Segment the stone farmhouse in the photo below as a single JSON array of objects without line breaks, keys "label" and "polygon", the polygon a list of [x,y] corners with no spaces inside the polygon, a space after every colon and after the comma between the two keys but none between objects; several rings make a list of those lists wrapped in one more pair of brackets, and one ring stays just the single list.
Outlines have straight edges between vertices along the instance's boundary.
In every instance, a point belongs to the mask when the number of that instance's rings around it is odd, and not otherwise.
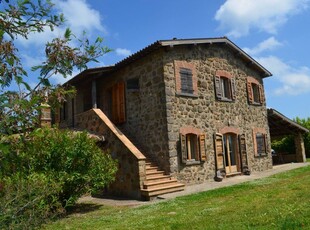
[{"label": "stone farmhouse", "polygon": [[65,84],[75,86],[77,91],[75,98],[67,100],[55,121],[61,126],[87,131],[100,137],[100,146],[108,151],[118,161],[119,167],[116,180],[106,191],[117,195],[126,196],[142,199],[149,199],[165,193],[183,190],[185,185],[201,183],[211,179],[222,180],[222,178],[271,169],[273,167],[271,151],[271,135],[268,119],[270,114],[274,135],[291,132],[296,135],[296,152],[295,161],[305,162],[305,154],[301,134],[308,131],[274,110],[267,110],[263,80],[272,74],[225,36],[220,38],[160,40],[154,43],[112,66],[88,69],[82,72]]}]

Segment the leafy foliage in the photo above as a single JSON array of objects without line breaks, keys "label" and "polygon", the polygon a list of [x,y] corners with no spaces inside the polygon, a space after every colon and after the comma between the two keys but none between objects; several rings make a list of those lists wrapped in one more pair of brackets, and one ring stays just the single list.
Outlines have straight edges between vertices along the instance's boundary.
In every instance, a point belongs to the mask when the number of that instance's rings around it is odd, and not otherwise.
[{"label": "leafy foliage", "polygon": [[[310,158],[310,133],[306,133],[304,136],[305,151],[308,158]],[[296,117],[295,121],[299,124],[308,129],[309,131],[310,129],[310,117],[302,119],[298,117]]]},{"label": "leafy foliage", "polygon": [[277,140],[273,140],[272,143],[272,149],[274,149],[277,154],[279,152],[284,153],[291,154],[295,154],[295,148],[294,137],[292,136],[286,136],[282,138]]},{"label": "leafy foliage", "polygon": [[[23,0],[18,1],[8,0],[2,3],[3,9],[0,10],[0,81],[1,88],[0,91],[1,95],[0,102],[0,132],[5,133],[17,132],[22,133],[26,130],[36,127],[39,108],[40,104],[49,100],[53,101],[53,105],[57,107],[64,101],[67,95],[72,95],[73,88],[66,89],[61,86],[55,86],[50,83],[50,77],[56,74],[60,74],[65,78],[73,73],[75,68],[81,71],[87,68],[89,62],[97,61],[97,58],[111,50],[103,45],[103,40],[100,36],[92,42],[88,41],[85,32],[81,38],[77,38],[68,27],[62,37],[55,38],[46,44],[45,51],[45,61],[40,65],[32,67],[32,74],[38,74],[37,79],[37,83],[32,89],[26,80],[29,73],[24,68],[20,60],[21,55],[15,44],[16,39],[21,37],[27,39],[30,34],[43,32],[47,29],[55,30],[54,28],[62,25],[64,21],[64,15],[57,15],[53,13],[53,4],[48,0],[39,0],[35,1]],[[6,91],[7,87],[11,86],[14,82],[18,87],[18,92]],[[53,91],[57,91],[57,97],[51,98],[54,96]],[[76,47],[71,45],[76,43]]]},{"label": "leafy foliage", "polygon": [[61,215],[65,211],[58,199],[58,194],[61,190],[60,185],[45,175],[34,173],[27,175],[22,175],[18,173],[11,176],[3,178],[1,182],[3,187],[0,190],[0,229],[32,229],[44,223],[48,219]]},{"label": "leafy foliage", "polygon": [[34,224],[61,213],[64,209],[74,204],[80,196],[86,193],[91,193],[103,188],[113,181],[117,169],[115,161],[111,159],[110,155],[103,153],[93,140],[88,137],[86,133],[54,129],[37,129],[26,137],[21,135],[15,135],[3,137],[0,142],[0,159],[1,161],[0,170],[0,198],[1,204],[6,204],[0,209],[2,218],[0,223],[9,223],[14,225],[16,221],[25,224],[25,221],[30,215]]},{"label": "leafy foliage", "polygon": [[[277,140],[274,140],[272,143],[272,148],[276,150],[276,152],[280,152],[295,153],[295,149],[294,138],[293,136],[286,136],[281,139]],[[304,139],[305,151],[308,158],[310,157],[310,133],[306,133],[305,135],[304,133]],[[295,122],[304,127],[310,130],[310,118],[304,119],[303,119],[296,117],[294,120]]]}]

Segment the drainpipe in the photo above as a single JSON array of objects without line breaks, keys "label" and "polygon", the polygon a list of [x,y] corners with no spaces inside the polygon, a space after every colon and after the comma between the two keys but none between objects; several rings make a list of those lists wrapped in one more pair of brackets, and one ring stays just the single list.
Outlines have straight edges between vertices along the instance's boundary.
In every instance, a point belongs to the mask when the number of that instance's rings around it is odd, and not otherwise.
[{"label": "drainpipe", "polygon": [[93,80],[92,83],[92,108],[96,109],[97,107],[97,99],[96,84],[96,80]]}]

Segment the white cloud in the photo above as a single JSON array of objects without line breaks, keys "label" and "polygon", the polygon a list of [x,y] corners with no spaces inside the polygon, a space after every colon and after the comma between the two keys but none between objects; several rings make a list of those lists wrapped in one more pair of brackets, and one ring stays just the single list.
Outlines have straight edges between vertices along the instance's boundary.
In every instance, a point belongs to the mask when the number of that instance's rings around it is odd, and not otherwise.
[{"label": "white cloud", "polygon": [[54,84],[63,84],[71,79],[75,76],[79,74],[81,72],[77,70],[73,71],[73,72],[71,76],[67,76],[65,79],[61,74],[56,74],[51,76],[51,82]]},{"label": "white cloud", "polygon": [[106,34],[108,34],[104,26],[101,21],[100,12],[92,8],[87,4],[86,0],[55,0],[52,2],[56,5],[54,7],[57,12],[55,13],[63,13],[65,18],[65,23],[60,27],[55,27],[53,32],[47,27],[43,32],[30,34],[27,39],[19,37],[18,42],[23,46],[27,48],[39,47],[45,45],[49,41],[50,41],[54,38],[63,36],[65,32],[66,28],[70,28],[73,33],[74,34],[79,37],[83,31],[87,31],[87,36],[89,37],[96,32],[100,32]]},{"label": "white cloud", "polygon": [[228,35],[236,37],[240,37],[248,34],[251,29],[257,29],[268,33],[275,34],[280,26],[284,24],[288,19],[291,16],[300,12],[308,7],[309,0],[241,0],[227,0],[220,8],[216,13],[215,19],[220,22],[220,28],[229,31]]},{"label": "white cloud", "polygon": [[256,47],[252,48],[244,48],[243,50],[249,54],[252,55],[257,55],[265,51],[268,51],[273,50],[278,47],[283,45],[282,43],[277,40],[273,37],[270,37],[257,45]]},{"label": "white cloud", "polygon": [[121,48],[117,48],[115,51],[117,55],[121,56],[125,56],[126,57],[132,54],[132,52],[130,50]]},{"label": "white cloud", "polygon": [[295,68],[284,62],[278,58],[274,56],[270,56],[268,57],[256,58],[260,63],[273,73],[274,77],[281,83],[281,86],[275,89],[274,93],[277,95],[283,95],[287,94],[292,95],[297,95],[306,93],[310,93],[310,69],[307,67],[303,67]]},{"label": "white cloud", "polygon": [[104,27],[101,22],[100,12],[96,10],[91,8],[89,4],[87,4],[86,0],[69,0],[65,1],[61,0],[55,0],[55,6],[58,10],[64,14],[66,20],[66,24],[71,28],[73,32],[79,34],[84,31],[90,32],[94,30],[101,31],[99,32],[108,33]]},{"label": "white cloud", "polygon": [[30,68],[34,66],[42,64],[42,63],[44,60],[44,58],[40,56],[30,56],[27,54],[23,54],[21,55],[22,59],[22,60],[24,67]]}]

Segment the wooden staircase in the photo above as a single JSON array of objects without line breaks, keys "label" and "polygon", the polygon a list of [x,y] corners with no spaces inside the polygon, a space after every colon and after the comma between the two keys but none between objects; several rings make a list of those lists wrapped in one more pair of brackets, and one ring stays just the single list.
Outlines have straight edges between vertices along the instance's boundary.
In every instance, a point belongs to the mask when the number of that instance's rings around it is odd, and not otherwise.
[{"label": "wooden staircase", "polygon": [[146,165],[146,179],[141,190],[141,194],[144,199],[149,200],[151,200],[155,198],[159,195],[163,195],[163,194],[175,192],[184,190],[185,185],[181,183],[180,183],[174,178],[169,175],[165,175],[164,171],[159,170],[158,166],[157,166],[153,163],[151,161],[147,160]]}]

